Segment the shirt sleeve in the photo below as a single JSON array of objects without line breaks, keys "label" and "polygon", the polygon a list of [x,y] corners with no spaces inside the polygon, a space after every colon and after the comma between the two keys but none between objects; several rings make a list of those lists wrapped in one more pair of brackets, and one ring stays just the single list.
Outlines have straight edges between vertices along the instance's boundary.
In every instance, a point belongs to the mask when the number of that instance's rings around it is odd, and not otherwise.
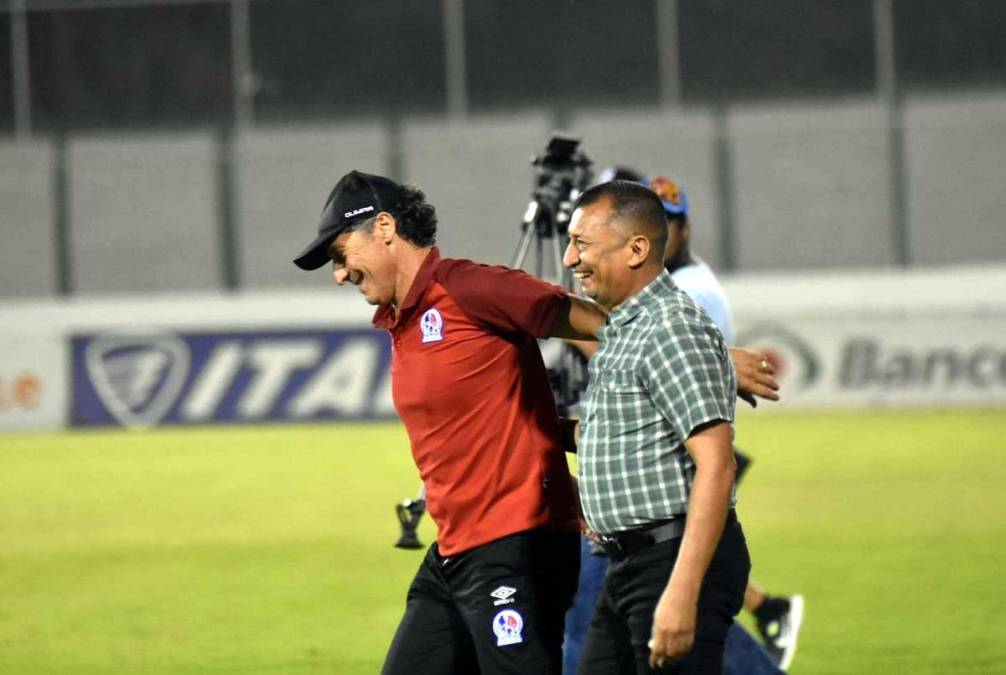
[{"label": "shirt sleeve", "polygon": [[694,292],[685,291],[691,298],[710,318],[720,331],[728,344],[733,344],[732,323],[729,307],[726,302],[726,298],[714,290],[698,290]]},{"label": "shirt sleeve", "polygon": [[503,332],[522,333],[540,337],[548,336],[562,312],[568,312],[570,302],[567,292],[560,286],[543,281],[520,270],[481,264],[465,260],[448,260],[438,266],[437,279],[464,312],[478,322]]},{"label": "shirt sleeve", "polygon": [[733,422],[736,402],[736,381],[729,353],[719,332],[713,326],[694,321],[671,319],[660,323],[645,348],[643,378],[654,402],[663,416],[684,441],[700,426],[715,421]]}]

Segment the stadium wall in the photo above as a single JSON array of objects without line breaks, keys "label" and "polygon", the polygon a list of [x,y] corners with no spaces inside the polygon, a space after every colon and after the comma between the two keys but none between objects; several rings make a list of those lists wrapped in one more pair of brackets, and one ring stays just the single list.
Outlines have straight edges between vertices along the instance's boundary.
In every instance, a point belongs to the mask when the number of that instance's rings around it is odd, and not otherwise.
[{"label": "stadium wall", "polygon": [[117,293],[168,288],[193,291],[227,288],[310,288],[325,282],[274,262],[276,251],[297,252],[291,246],[309,232],[336,177],[353,168],[393,175],[421,185],[441,215],[440,242],[446,255],[503,263],[511,260],[533,181],[528,156],[540,150],[551,129],[560,126],[580,135],[597,168],[621,162],[656,172],[672,172],[689,193],[695,248],[716,267],[752,271],[892,266],[900,261],[893,227],[903,215],[905,260],[922,266],[1006,261],[1006,191],[1006,96],[963,94],[934,98],[906,96],[901,119],[906,195],[896,210],[890,172],[887,109],[871,100],[734,105],[718,114],[711,109],[582,109],[561,120],[543,111],[453,119],[406,117],[397,124],[258,126],[242,130],[226,143],[210,129],[144,134],[70,134],[63,145],[41,136],[23,141],[0,141],[0,228],[8,237],[0,251],[0,298],[65,293]]},{"label": "stadium wall", "polygon": [[[352,289],[331,288],[324,290],[196,294],[38,301],[9,301],[0,305],[0,429],[179,426],[394,418],[388,373],[390,347],[386,334],[370,327],[371,310]],[[765,408],[783,411],[793,408],[942,405],[1006,405],[1006,297],[996,290],[1006,288],[1006,265],[883,272],[743,275],[724,279],[733,306],[739,343],[766,351],[779,370],[785,401]]]}]

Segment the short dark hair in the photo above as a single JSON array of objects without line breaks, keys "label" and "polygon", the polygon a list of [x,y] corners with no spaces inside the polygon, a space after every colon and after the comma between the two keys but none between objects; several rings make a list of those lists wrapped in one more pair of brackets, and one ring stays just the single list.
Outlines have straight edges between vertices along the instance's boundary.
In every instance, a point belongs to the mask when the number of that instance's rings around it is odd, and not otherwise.
[{"label": "short dark hair", "polygon": [[594,186],[583,193],[577,201],[574,208],[585,207],[605,199],[611,200],[615,220],[633,223],[652,235],[666,240],[667,214],[659,197],[650,189],[637,182],[622,180],[616,180]]}]

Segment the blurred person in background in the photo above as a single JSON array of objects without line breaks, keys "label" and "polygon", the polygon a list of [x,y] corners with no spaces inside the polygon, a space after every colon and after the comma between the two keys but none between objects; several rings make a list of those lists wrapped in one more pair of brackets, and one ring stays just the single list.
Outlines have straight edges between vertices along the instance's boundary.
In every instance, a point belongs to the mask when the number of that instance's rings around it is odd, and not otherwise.
[{"label": "blurred person in background", "polygon": [[[708,314],[720,330],[728,344],[734,343],[734,322],[727,297],[709,265],[691,251],[690,238],[689,202],[686,194],[676,182],[664,176],[646,178],[638,171],[625,167],[609,167],[598,177],[601,183],[613,180],[628,180],[647,185],[661,200],[668,220],[668,238],[664,264],[674,283]],[[727,635],[725,662],[727,675],[758,675],[787,669],[794,657],[803,615],[803,597],[798,595],[788,597],[768,595],[755,582],[750,582],[745,593],[744,607],[754,615],[763,646],[759,644],[736,622]],[[584,537],[581,543],[581,575],[574,603],[567,615],[564,645],[564,674],[571,675],[575,673],[591,613],[598,597],[608,562],[600,546]],[[737,466],[736,479],[739,485],[751,460],[734,447]],[[575,342],[576,347],[589,357],[597,350],[597,343]]]}]

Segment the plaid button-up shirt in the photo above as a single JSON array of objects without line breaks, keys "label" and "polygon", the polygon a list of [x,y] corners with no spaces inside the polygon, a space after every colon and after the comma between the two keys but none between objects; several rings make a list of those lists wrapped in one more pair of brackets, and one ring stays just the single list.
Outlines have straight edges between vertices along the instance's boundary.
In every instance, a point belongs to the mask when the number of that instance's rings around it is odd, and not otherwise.
[{"label": "plaid button-up shirt", "polygon": [[678,289],[665,271],[638,293],[612,311],[599,335],[600,347],[589,363],[589,384],[581,405],[581,433],[578,451],[579,485],[583,510],[589,527],[604,535],[685,514],[696,466],[682,444],[698,426],[718,419],[733,423],[736,397],[736,379],[727,346],[715,324],[685,293]]}]

